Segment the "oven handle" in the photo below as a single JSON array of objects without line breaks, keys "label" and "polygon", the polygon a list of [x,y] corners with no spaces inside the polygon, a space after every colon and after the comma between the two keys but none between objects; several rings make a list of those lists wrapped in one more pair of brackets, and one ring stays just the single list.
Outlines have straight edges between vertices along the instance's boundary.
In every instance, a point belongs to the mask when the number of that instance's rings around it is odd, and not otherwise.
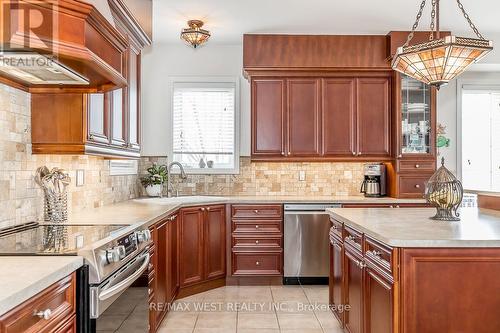
[{"label": "oven handle", "polygon": [[127,288],[145,271],[149,264],[150,260],[149,253],[147,253],[141,257],[145,258],[143,263],[137,271],[132,274],[127,278],[109,289],[104,291],[98,296],[100,301],[103,301],[111,297],[117,293]]}]

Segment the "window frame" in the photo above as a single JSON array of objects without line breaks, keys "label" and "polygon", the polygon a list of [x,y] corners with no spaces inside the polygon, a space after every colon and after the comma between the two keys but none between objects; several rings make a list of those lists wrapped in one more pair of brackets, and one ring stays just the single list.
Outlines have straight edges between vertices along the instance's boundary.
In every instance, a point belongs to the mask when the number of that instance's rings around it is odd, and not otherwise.
[{"label": "window frame", "polygon": [[[174,140],[173,136],[174,116],[174,96],[175,84],[179,83],[183,84],[190,83],[194,85],[199,84],[203,85],[208,83],[215,84],[230,84],[234,85],[234,127],[233,131],[234,135],[234,164],[233,168],[222,169],[220,168],[185,168],[185,172],[188,174],[201,175],[232,175],[239,174],[240,170],[240,78],[235,76],[205,76],[201,77],[195,76],[180,76],[176,77],[169,77],[170,108],[169,123],[169,137],[167,151],[167,159],[169,163],[173,162],[173,144]],[[180,172],[178,168],[173,168],[172,173],[175,174],[179,174]]]}]

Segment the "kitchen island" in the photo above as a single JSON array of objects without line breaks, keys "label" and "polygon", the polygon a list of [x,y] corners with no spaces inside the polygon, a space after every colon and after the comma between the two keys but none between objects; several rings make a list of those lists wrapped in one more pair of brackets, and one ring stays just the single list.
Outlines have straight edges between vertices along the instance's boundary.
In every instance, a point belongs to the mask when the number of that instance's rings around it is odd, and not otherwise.
[{"label": "kitchen island", "polygon": [[364,209],[360,208],[346,209],[328,209],[332,224],[330,232],[330,303],[332,310],[347,332],[401,332],[408,333],[465,332],[500,332],[500,212],[491,210],[469,208],[461,210],[461,222],[434,221],[428,218],[436,212],[431,208],[407,208],[404,212],[381,208]]}]

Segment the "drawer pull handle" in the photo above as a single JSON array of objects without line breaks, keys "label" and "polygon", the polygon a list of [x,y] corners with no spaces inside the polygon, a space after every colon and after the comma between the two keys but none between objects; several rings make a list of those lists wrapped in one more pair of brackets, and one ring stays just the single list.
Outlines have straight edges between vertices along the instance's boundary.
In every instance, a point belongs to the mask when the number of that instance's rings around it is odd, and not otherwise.
[{"label": "drawer pull handle", "polygon": [[372,253],[372,255],[380,259],[381,259],[381,257],[382,253],[380,251],[374,250],[370,252]]},{"label": "drawer pull handle", "polygon": [[255,228],[258,229],[259,229],[259,225],[255,225]]},{"label": "drawer pull handle", "polygon": [[338,226],[334,225],[333,224],[332,229],[337,230],[338,230]]},{"label": "drawer pull handle", "polygon": [[256,261],[256,266],[259,266],[260,264],[260,262],[258,261]]},{"label": "drawer pull handle", "polygon": [[420,166],[421,165],[417,164],[416,163],[415,168],[420,168]]},{"label": "drawer pull handle", "polygon": [[417,184],[416,183],[415,188],[420,188],[420,186],[421,185]]},{"label": "drawer pull handle", "polygon": [[351,235],[350,234],[347,238],[348,241],[353,241],[354,243],[357,237]]},{"label": "drawer pull handle", "polygon": [[49,319],[50,319],[52,315],[52,311],[49,309],[45,309],[47,310],[39,311],[35,311],[34,315],[42,319],[48,320]]},{"label": "drawer pull handle", "polygon": [[358,265],[360,269],[361,268],[362,269],[367,267],[366,263],[362,260],[357,262],[360,264]]},{"label": "drawer pull handle", "polygon": [[259,244],[259,240],[257,240],[256,239],[255,244]]}]

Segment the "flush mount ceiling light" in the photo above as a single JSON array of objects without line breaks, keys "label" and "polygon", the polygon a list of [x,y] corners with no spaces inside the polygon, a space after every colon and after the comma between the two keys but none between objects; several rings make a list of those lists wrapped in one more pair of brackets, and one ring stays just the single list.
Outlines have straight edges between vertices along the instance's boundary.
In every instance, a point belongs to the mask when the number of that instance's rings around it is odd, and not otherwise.
[{"label": "flush mount ceiling light", "polygon": [[196,48],[206,42],[210,37],[210,32],[200,28],[203,26],[204,22],[200,20],[189,20],[188,23],[189,28],[182,29],[180,37],[190,45],[194,48]]},{"label": "flush mount ceiling light", "polygon": [[414,24],[405,44],[398,48],[393,60],[392,65],[393,69],[427,84],[439,87],[448,82],[463,72],[472,64],[480,59],[493,49],[493,42],[485,39],[479,32],[466,12],[460,0],[456,0],[457,4],[463,15],[478,38],[472,38],[453,36],[447,36],[440,39],[439,20],[439,0],[432,0],[431,22],[430,26],[431,30],[429,41],[411,46],[409,44],[413,37],[414,33],[417,28],[425,6],[426,0],[423,0],[421,4]]}]

